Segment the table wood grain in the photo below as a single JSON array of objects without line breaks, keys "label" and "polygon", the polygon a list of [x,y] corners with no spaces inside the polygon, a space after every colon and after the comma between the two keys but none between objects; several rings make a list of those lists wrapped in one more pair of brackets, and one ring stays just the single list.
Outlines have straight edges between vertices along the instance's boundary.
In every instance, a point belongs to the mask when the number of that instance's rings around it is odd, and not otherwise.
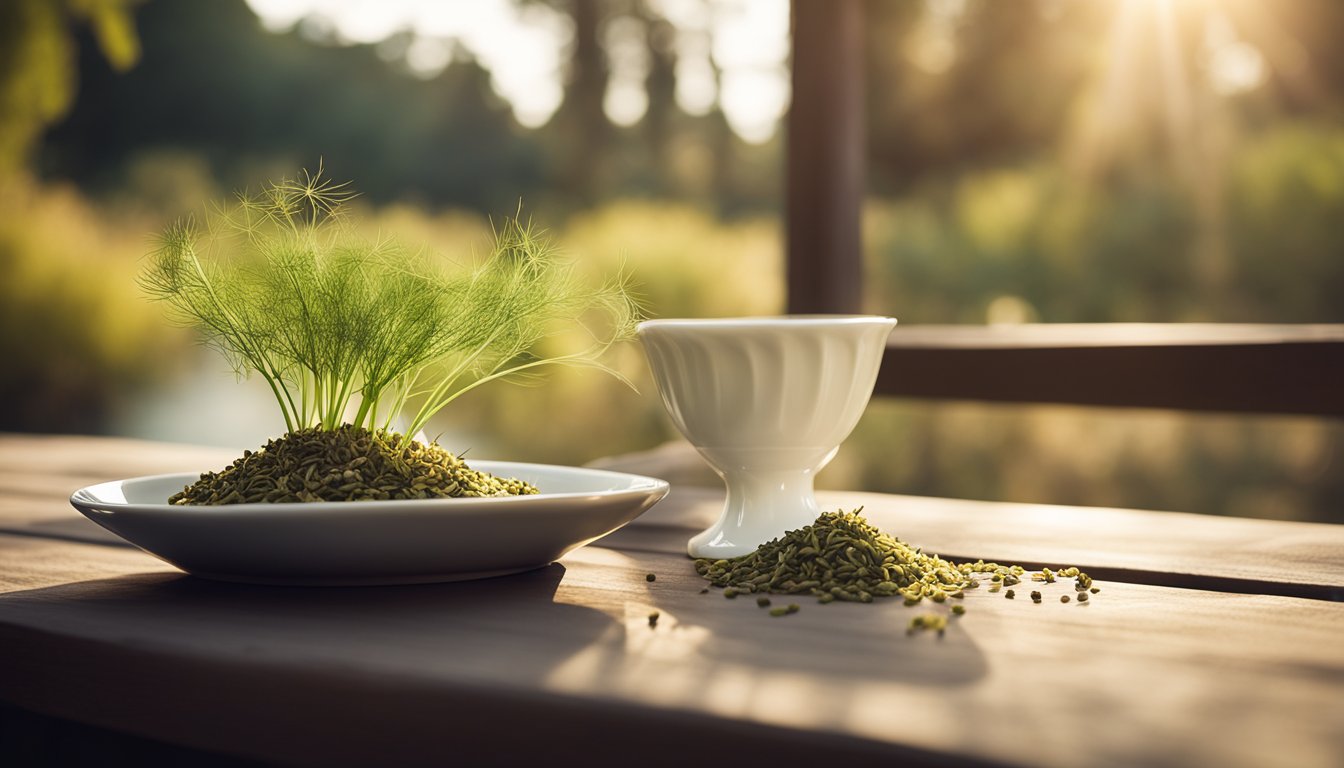
[{"label": "table wood grain", "polygon": [[[796,615],[774,619],[750,600],[705,593],[682,549],[688,534],[714,513],[721,491],[675,487],[668,499],[625,529],[544,569],[512,577],[457,584],[347,589],[275,588],[220,584],[188,577],[144,553],[93,534],[64,500],[79,481],[172,470],[220,455],[152,444],[110,443],[97,439],[0,437],[0,701],[41,713],[215,752],[295,765],[512,765],[525,756],[568,764],[805,763],[881,760],[916,765],[1338,765],[1344,762],[1344,603],[1318,598],[1344,586],[1344,537],[1336,527],[1131,511],[983,503],[863,494],[823,494],[827,506],[860,504],[885,529],[940,553],[1111,569],[1125,580],[1103,580],[1088,605],[1058,603],[1069,584],[1023,585],[1018,600],[975,590],[945,636],[904,634],[914,610],[898,603],[821,605],[804,598]],[[1047,593],[1043,605],[1024,598],[1034,587]],[[1268,593],[1303,589],[1315,597]]]}]

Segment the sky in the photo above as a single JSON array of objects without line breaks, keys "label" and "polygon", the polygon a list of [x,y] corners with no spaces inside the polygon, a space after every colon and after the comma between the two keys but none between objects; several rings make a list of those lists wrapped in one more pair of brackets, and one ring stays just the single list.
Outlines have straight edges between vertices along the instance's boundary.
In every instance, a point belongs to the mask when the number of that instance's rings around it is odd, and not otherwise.
[{"label": "sky", "polygon": [[[388,59],[403,59],[413,73],[430,78],[449,64],[459,46],[491,72],[493,88],[510,103],[519,122],[532,128],[544,124],[561,104],[563,64],[574,31],[566,15],[543,4],[503,0],[247,0],[267,28],[278,33],[302,24],[343,42],[377,44]],[[704,114],[719,102],[732,129],[745,140],[756,143],[767,141],[776,131],[789,102],[789,0],[649,0],[652,7],[676,27],[677,104],[689,114]],[[608,117],[621,126],[637,123],[648,107],[642,82],[649,66],[638,21],[617,18],[603,28],[612,74],[604,106]],[[710,56],[722,70],[722,83],[716,86]],[[401,32],[410,32],[409,45],[397,44]]]}]

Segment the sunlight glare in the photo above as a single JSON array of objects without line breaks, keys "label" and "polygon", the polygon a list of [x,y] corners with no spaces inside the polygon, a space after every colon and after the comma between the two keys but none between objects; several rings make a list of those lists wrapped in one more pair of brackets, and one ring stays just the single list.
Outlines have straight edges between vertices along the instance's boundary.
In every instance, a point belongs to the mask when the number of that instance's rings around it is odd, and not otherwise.
[{"label": "sunlight glare", "polygon": [[1253,90],[1265,80],[1266,72],[1264,57],[1257,48],[1239,39],[1231,22],[1225,14],[1217,13],[1207,17],[1204,32],[1204,41],[1207,54],[1211,86],[1219,95],[1230,96]]},{"label": "sunlight glare", "polygon": [[713,36],[713,56],[723,69],[721,101],[725,116],[735,132],[749,142],[762,143],[774,135],[778,123],[787,109],[790,97],[790,84],[787,63],[790,49],[789,26],[790,13],[787,0],[756,0],[750,3],[721,5]]},{"label": "sunlight glare", "polygon": [[957,25],[966,8],[966,0],[926,0],[917,34],[913,35],[906,54],[914,65],[927,73],[936,75],[947,71],[955,62],[958,53],[956,38]]},{"label": "sunlight glare", "polygon": [[671,23],[675,28],[676,76],[676,103],[683,111],[694,116],[702,116],[709,113],[719,99],[719,90],[711,55],[711,30],[714,25],[710,5],[698,0],[650,0],[651,7]]},{"label": "sunlight glare", "polygon": [[452,50],[450,45],[443,39],[423,37],[416,37],[406,49],[404,53],[404,57],[411,71],[418,76],[428,79],[436,76],[448,66],[452,59]]},{"label": "sunlight glare", "polygon": [[1090,172],[1108,166],[1117,156],[1125,142],[1145,136],[1154,127],[1163,132],[1179,163],[1192,144],[1193,108],[1190,77],[1177,26],[1177,8],[1188,9],[1189,5],[1180,5],[1173,0],[1115,0],[1103,76],[1092,102],[1089,117],[1080,135],[1079,157],[1084,172]]},{"label": "sunlight glare", "polygon": [[453,45],[458,44],[490,72],[492,88],[512,106],[516,117],[524,126],[535,127],[545,123],[558,107],[563,97],[561,82],[561,51],[573,33],[565,14],[539,4],[520,6],[508,0],[479,0],[469,3],[442,3],[423,0],[247,0],[268,31],[283,32],[308,19],[324,19],[338,41],[349,44],[379,43],[402,31],[413,31],[415,39],[404,52],[408,68],[419,77],[433,77],[451,62]]},{"label": "sunlight glare", "polygon": [[[545,4],[495,0],[447,3],[434,0],[246,0],[268,30],[279,33],[301,25],[345,44],[377,44],[406,31],[415,37],[403,51],[396,46],[380,47],[379,55],[397,54],[417,77],[433,77],[451,62],[458,46],[489,71],[493,89],[510,104],[519,123],[535,129],[548,121],[564,99],[563,73],[567,51],[574,34],[569,16]],[[720,103],[731,128],[747,141],[764,142],[774,135],[789,102],[789,0],[650,0],[653,9],[676,26],[676,101],[690,115],[705,115]],[[648,70],[647,53],[617,17],[606,31],[612,75],[603,109],[617,125],[632,125],[646,113],[648,97],[643,82]]]},{"label": "sunlight glare", "polygon": [[709,34],[704,28],[696,29],[678,28],[676,38],[676,87],[675,96],[678,106],[689,115],[702,116],[710,112],[719,99],[718,83],[710,59],[710,45]]},{"label": "sunlight glare", "polygon": [[644,83],[650,69],[649,53],[644,41],[644,27],[631,17],[619,17],[605,25],[604,44],[611,65],[610,78],[604,100],[604,112],[613,123],[622,126],[634,126],[644,115],[649,105]]}]

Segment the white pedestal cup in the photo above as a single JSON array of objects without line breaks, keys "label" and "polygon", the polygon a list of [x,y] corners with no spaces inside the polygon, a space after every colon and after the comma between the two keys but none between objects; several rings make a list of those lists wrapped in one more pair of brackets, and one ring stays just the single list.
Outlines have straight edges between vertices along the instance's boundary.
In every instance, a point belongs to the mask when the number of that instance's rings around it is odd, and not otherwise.
[{"label": "white pedestal cup", "polygon": [[873,316],[788,316],[784,317],[699,320],[653,320],[642,323],[638,331],[664,403],[675,425],[727,484],[727,500],[717,523],[688,541],[688,553],[695,558],[727,558],[748,554],[767,541],[813,522],[820,513],[813,491],[814,475],[832,459],[861,416],[872,393],[888,335],[897,322],[893,318]]}]

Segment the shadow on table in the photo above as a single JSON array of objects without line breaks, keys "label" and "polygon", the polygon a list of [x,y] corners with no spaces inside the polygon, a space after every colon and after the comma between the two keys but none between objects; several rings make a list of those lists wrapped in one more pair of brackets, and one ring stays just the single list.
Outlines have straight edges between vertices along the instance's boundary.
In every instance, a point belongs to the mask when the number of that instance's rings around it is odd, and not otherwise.
[{"label": "shadow on table", "polygon": [[[934,632],[905,633],[908,621],[917,612],[894,603],[887,605],[817,605],[814,600],[799,601],[802,609],[796,616],[772,617],[749,597],[727,602],[720,597],[716,601],[730,606],[666,606],[656,632],[629,620],[624,627],[614,627],[565,666],[571,672],[593,679],[642,679],[652,685],[649,675],[669,674],[668,687],[712,691],[732,683],[749,689],[759,682],[772,691],[781,677],[811,680],[817,699],[835,693],[838,703],[854,694],[855,686],[892,684],[934,687],[958,687],[972,685],[987,675],[986,655],[955,618],[942,636]],[[673,661],[677,664],[659,669],[649,662]],[[776,596],[774,605],[786,605],[789,599]],[[714,601],[716,596],[706,595],[705,602]]]},{"label": "shadow on table", "polygon": [[[842,736],[873,684],[965,685],[986,674],[982,651],[956,626],[943,638],[904,635],[900,606],[806,606],[798,615],[774,619],[751,603],[695,594],[634,596],[602,590],[627,606],[624,618],[571,602],[587,588],[559,589],[567,568],[557,564],[528,573],[472,582],[394,587],[314,588],[235,585],[169,573],[140,574],[0,595],[0,642],[9,636],[14,673],[0,683],[18,706],[190,746],[287,762],[336,765],[447,764],[512,765],[517,753],[540,750],[554,763],[614,762],[635,755],[646,765],[680,765],[705,750],[737,758],[764,757],[784,765],[799,739],[844,758],[906,749]],[[793,731],[762,715],[781,708],[806,713],[816,729],[783,741]],[[705,700],[741,714],[715,718],[701,710]],[[661,608],[666,622],[648,627],[647,599]],[[683,729],[697,737],[669,744],[666,734]],[[645,755],[649,743],[662,744],[658,755]],[[586,691],[593,695],[573,699],[562,691]],[[641,707],[655,699],[671,707]]]},{"label": "shadow on table", "polygon": [[[744,627],[739,631],[721,633],[710,656],[723,660],[796,672],[806,672],[855,681],[931,686],[966,686],[986,676],[987,666],[984,654],[955,618],[944,634],[924,630],[907,636],[907,621],[916,613],[894,603],[881,606],[840,606],[821,621],[788,634],[788,641],[772,627]],[[801,603],[805,609],[817,614],[835,607]]]},{"label": "shadow on table", "polygon": [[66,519],[47,520],[0,527],[0,533],[63,541],[130,548],[134,546],[84,517],[71,517]]},{"label": "shadow on table", "polygon": [[498,674],[507,679],[534,679],[598,638],[614,621],[596,609],[555,602],[554,595],[566,568],[554,564],[527,573],[469,582],[388,587],[315,588],[243,585],[211,581],[176,573],[138,574],[0,595],[0,609],[14,622],[47,628],[78,627],[78,635],[88,638],[123,638],[162,643],[171,652],[216,654],[228,661],[278,661],[300,657],[306,665],[334,664],[396,674],[453,666],[487,680]]},{"label": "shadow on table", "polygon": [[[981,639],[985,634],[965,632],[963,621],[977,622],[974,609],[964,617],[953,616],[943,636],[931,631],[906,634],[912,617],[921,614],[950,614],[952,605],[903,606],[900,600],[880,600],[870,604],[820,603],[811,595],[742,595],[730,600],[692,574],[684,556],[646,556],[640,565],[659,572],[655,582],[630,584],[630,567],[606,573],[602,546],[583,550],[569,559],[570,574],[555,599],[585,606],[619,597],[626,615],[606,630],[603,636],[557,669],[551,679],[568,687],[598,685],[656,690],[669,700],[715,691],[735,701],[775,692],[792,681],[805,681],[818,696],[852,697],[858,688],[869,684],[951,688],[973,685],[989,673]],[[770,612],[797,603],[798,612],[777,617]],[[659,612],[655,628],[646,623],[650,611]],[[619,593],[610,588],[625,581]]]}]

